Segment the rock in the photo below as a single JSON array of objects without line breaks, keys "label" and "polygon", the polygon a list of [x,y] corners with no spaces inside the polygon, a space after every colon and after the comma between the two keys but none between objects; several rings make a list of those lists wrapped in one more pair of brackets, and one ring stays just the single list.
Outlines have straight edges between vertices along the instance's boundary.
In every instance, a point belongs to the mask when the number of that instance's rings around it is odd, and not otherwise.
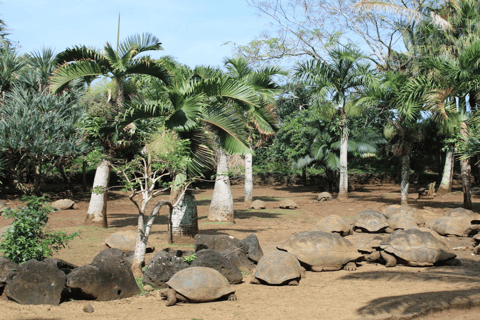
[{"label": "rock", "polygon": [[190,265],[184,261],[183,257],[174,255],[166,251],[161,251],[153,257],[147,264],[144,272],[143,279],[142,278],[143,283],[148,284],[156,288],[165,288],[168,286],[166,284],[174,274],[181,270],[189,267]]},{"label": "rock", "polygon": [[237,284],[242,282],[243,276],[239,269],[227,258],[217,251],[207,249],[196,252],[196,259],[190,263],[190,267],[205,267],[215,269],[228,279],[229,283],[233,284]]},{"label": "rock", "polygon": [[251,234],[248,236],[240,241],[240,246],[244,248],[244,250],[247,254],[248,258],[256,263],[263,257],[263,251],[260,246],[260,244],[256,235],[255,234]]},{"label": "rock", "polygon": [[[135,251],[135,247],[138,235],[137,231],[131,230],[124,230],[126,231],[121,231],[114,233],[104,240],[106,244],[109,248],[115,248],[125,252]],[[147,245],[147,253],[155,251],[153,247]]]},{"label": "rock", "polygon": [[7,229],[11,226],[6,226],[0,229],[0,237],[2,237],[2,236],[6,231],[7,233]]},{"label": "rock", "polygon": [[8,207],[5,202],[1,201],[0,202],[0,212],[3,212],[4,209],[8,208]]},{"label": "rock", "polygon": [[256,200],[252,202],[249,207],[250,207],[250,209],[260,210],[261,209],[265,209],[266,207],[266,205],[264,201],[258,200]]},{"label": "rock", "polygon": [[0,295],[1,295],[6,284],[8,274],[12,271],[15,271],[18,267],[17,263],[12,262],[9,260],[2,257],[0,257]]},{"label": "rock", "polygon": [[89,304],[87,306],[86,304],[83,308],[83,311],[86,313],[92,313],[94,312],[94,308]]},{"label": "rock", "polygon": [[196,252],[205,249],[209,249],[219,251],[223,251],[228,249],[233,246],[237,248],[241,246],[240,242],[241,241],[231,236],[225,235],[214,235],[198,234],[194,236],[196,241],[195,250]]},{"label": "rock", "polygon": [[130,297],[140,292],[140,291],[129,265],[125,258],[124,253],[118,249],[111,248],[104,250],[97,255],[91,264],[74,269],[67,277],[67,285],[76,299],[80,299],[84,298],[91,299],[95,299],[99,301],[106,301],[120,299]]},{"label": "rock", "polygon": [[53,305],[59,305],[61,298],[61,294],[65,287],[66,277],[64,273],[52,264],[47,262],[34,260],[32,259],[17,267],[15,271],[9,273],[4,292],[8,298],[21,304],[32,305],[46,304]]},{"label": "rock", "polygon": [[55,201],[52,205],[52,207],[62,210],[72,209],[75,203],[75,202],[69,199],[63,199]]},{"label": "rock", "polygon": [[253,262],[247,257],[247,254],[243,249],[233,246],[227,249],[228,250],[221,251],[221,254],[229,260],[242,272],[251,273],[255,268],[255,266]]},{"label": "rock", "polygon": [[144,285],[143,288],[144,291],[150,292],[154,290],[154,288],[150,285]]},{"label": "rock", "polygon": [[73,271],[77,266],[73,264],[68,262],[61,259],[55,258],[50,258],[45,260],[46,264],[50,264],[55,267],[62,271],[66,275],[67,275]]},{"label": "rock", "polygon": [[320,193],[317,197],[317,201],[322,201],[320,202],[327,201],[331,201],[333,199],[332,196],[329,192],[324,192]]}]

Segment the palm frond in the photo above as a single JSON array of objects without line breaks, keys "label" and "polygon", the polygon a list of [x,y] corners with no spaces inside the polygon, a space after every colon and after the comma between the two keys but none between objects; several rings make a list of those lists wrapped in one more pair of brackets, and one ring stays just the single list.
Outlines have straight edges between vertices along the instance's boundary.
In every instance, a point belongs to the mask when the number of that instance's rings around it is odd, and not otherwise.
[{"label": "palm frond", "polygon": [[96,77],[104,74],[104,70],[102,70],[101,66],[94,61],[90,60],[84,60],[82,61],[78,61],[74,63],[62,65],[55,70],[51,80],[51,86],[50,88],[52,92],[56,93],[60,91],[67,86],[69,82],[77,78]]},{"label": "palm frond", "polygon": [[148,33],[143,33],[141,34],[137,34],[129,36],[125,40],[121,42],[118,49],[118,53],[120,57],[131,54],[133,58],[138,54],[148,51],[157,50],[163,50],[163,48],[160,41],[157,37],[152,34]]},{"label": "palm frond", "polygon": [[134,59],[130,61],[130,64],[126,70],[126,74],[138,74],[149,75],[157,78],[163,81],[167,85],[172,85],[172,76],[168,71],[162,64],[152,61],[144,59]]}]

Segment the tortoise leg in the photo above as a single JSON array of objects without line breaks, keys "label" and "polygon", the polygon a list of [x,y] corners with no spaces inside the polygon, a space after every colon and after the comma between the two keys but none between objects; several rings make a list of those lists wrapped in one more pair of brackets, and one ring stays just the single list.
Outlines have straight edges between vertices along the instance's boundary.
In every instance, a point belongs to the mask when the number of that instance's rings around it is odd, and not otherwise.
[{"label": "tortoise leg", "polygon": [[234,294],[236,293],[231,293],[228,297],[228,301],[236,301],[237,299],[236,295]]},{"label": "tortoise leg", "polygon": [[300,283],[296,280],[292,280],[288,282],[288,285],[291,286],[298,286],[299,284]]},{"label": "tortoise leg", "polygon": [[303,267],[301,267],[301,279],[306,278],[306,269]]},{"label": "tortoise leg", "polygon": [[252,284],[261,284],[261,283],[257,278],[253,278],[250,282]]},{"label": "tortoise leg", "polygon": [[176,304],[177,300],[177,295],[175,290],[173,289],[168,289],[162,293],[166,295],[167,299],[166,304],[166,306],[172,306]]},{"label": "tortoise leg", "polygon": [[460,260],[455,258],[451,258],[451,259],[444,260],[442,263],[443,265],[450,266],[457,266],[461,265],[461,261]]},{"label": "tortoise leg", "polygon": [[397,263],[397,262],[396,258],[392,255],[385,252],[386,251],[381,251],[381,255],[382,257],[386,262],[386,267],[395,267]]},{"label": "tortoise leg", "polygon": [[371,253],[372,254],[366,256],[366,260],[369,262],[373,262],[379,260],[381,257],[381,255],[379,251],[378,251]]},{"label": "tortoise leg", "polygon": [[324,268],[320,266],[313,266],[312,265],[311,270],[315,272],[320,272],[324,270]]},{"label": "tortoise leg", "polygon": [[342,268],[346,271],[354,271],[358,268],[357,267],[355,262],[350,262],[348,263]]},{"label": "tortoise leg", "polygon": [[476,246],[473,250],[474,254],[478,255],[479,253],[480,255],[480,245]]}]

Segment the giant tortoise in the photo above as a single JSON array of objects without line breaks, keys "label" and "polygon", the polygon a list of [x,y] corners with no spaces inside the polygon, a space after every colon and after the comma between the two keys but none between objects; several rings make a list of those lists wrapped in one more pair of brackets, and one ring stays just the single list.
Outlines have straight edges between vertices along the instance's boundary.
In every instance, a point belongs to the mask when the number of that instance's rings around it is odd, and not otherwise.
[{"label": "giant tortoise", "polygon": [[388,223],[387,218],[380,212],[373,210],[368,209],[362,211],[355,216],[353,224],[353,230],[356,232],[368,232],[373,233],[386,232],[390,232],[391,230]]},{"label": "giant tortoise", "polygon": [[430,233],[414,229],[407,230],[396,230],[380,243],[377,251],[368,256],[368,261],[376,261],[382,258],[386,261],[386,267],[394,267],[398,262],[408,266],[431,266],[437,262],[450,260],[451,264],[458,264],[459,260],[451,261],[457,256],[447,244],[439,240]]},{"label": "giant tortoise", "polygon": [[221,273],[214,269],[202,267],[191,267],[179,271],[166,283],[170,288],[161,292],[161,296],[167,299],[166,304],[168,306],[174,305],[177,301],[188,302],[204,302],[216,300],[222,298],[227,298],[231,301],[236,300],[235,291],[230,285],[228,281]]},{"label": "giant tortoise", "polygon": [[276,247],[280,250],[286,251],[292,254],[308,269],[315,271],[333,271],[343,269],[348,271],[352,271],[356,270],[356,266],[355,261],[361,260],[363,256],[358,251],[349,241],[337,234],[320,231],[308,231],[296,233],[292,235],[283,243]]},{"label": "giant tortoise", "polygon": [[260,259],[256,268],[255,278],[250,282],[253,284],[262,284],[264,283],[272,285],[282,285],[286,284],[291,285],[298,285],[301,278],[305,277],[305,269],[300,264],[295,256],[287,252],[277,250],[266,254]]},{"label": "giant tortoise", "polygon": [[337,215],[330,215],[321,219],[311,231],[322,231],[341,234],[339,235],[343,236],[348,235],[352,233],[352,227],[347,219]]}]

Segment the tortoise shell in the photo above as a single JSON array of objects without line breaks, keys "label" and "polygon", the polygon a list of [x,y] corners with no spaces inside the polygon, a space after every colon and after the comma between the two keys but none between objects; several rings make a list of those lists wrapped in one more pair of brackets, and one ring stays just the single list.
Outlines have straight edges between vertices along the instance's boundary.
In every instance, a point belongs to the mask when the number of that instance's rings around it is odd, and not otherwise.
[{"label": "tortoise shell", "polygon": [[450,216],[443,216],[438,219],[431,224],[431,229],[435,231],[441,235],[454,235],[464,237],[469,235],[473,231],[471,221],[472,221],[471,217],[463,216],[458,216],[454,217]]},{"label": "tortoise shell", "polygon": [[344,265],[351,261],[355,261],[363,257],[358,251],[355,246],[348,241],[337,234],[320,231],[308,231],[296,233],[292,235],[282,244],[276,248],[286,251],[294,255],[300,262],[308,267],[320,267],[326,270],[339,270]]},{"label": "tortoise shell", "polygon": [[253,201],[250,205],[250,209],[256,209],[254,210],[265,209],[266,207],[266,205],[264,201],[260,200],[257,200]]},{"label": "tortoise shell", "polygon": [[220,273],[214,269],[202,267],[188,267],[190,268],[183,269],[176,273],[166,284],[192,302],[201,302],[212,301],[235,292],[235,291],[229,284],[228,280]]},{"label": "tortoise shell", "polygon": [[284,200],[280,201],[279,207],[282,208],[287,209],[291,209],[298,208],[298,206],[293,200],[289,199],[282,199]]},{"label": "tortoise shell", "polygon": [[470,210],[463,208],[455,208],[447,211],[444,215],[444,216],[451,217],[466,217],[471,218],[472,221],[480,219],[480,215]]},{"label": "tortoise shell", "polygon": [[456,255],[447,244],[434,237],[431,233],[421,231],[417,229],[410,229],[408,230],[397,230],[390,234],[380,245],[380,249],[392,254],[404,260],[411,266],[430,266],[439,261],[455,258]]},{"label": "tortoise shell", "polygon": [[417,221],[415,222],[422,227],[425,223],[425,219],[421,213],[420,212],[420,211],[412,207],[410,207],[406,205],[389,205],[391,206],[387,206],[384,210],[384,214],[387,218],[388,220],[392,215],[400,213],[409,214],[410,214],[414,215]]},{"label": "tortoise shell", "polygon": [[259,261],[256,270],[255,277],[268,283],[274,285],[279,285],[291,280],[298,279],[301,277],[302,268],[299,262],[295,256],[287,252],[277,250],[273,252],[265,254]]},{"label": "tortoise shell", "polygon": [[322,231],[326,232],[337,233],[343,236],[349,235],[351,232],[351,226],[348,220],[344,218],[337,215],[330,215],[321,219],[311,231]]},{"label": "tortoise shell", "polygon": [[349,241],[356,247],[358,251],[366,253],[371,253],[376,250],[373,248],[379,247],[381,242],[383,241],[386,236],[385,234],[380,234],[360,233],[355,233],[351,235],[344,237]]},{"label": "tortoise shell", "polygon": [[416,228],[418,227],[417,222],[417,220],[413,214],[407,213],[398,213],[391,215],[388,221],[390,228],[394,230],[401,229],[406,230],[412,228]]},{"label": "tortoise shell", "polygon": [[360,228],[369,232],[382,232],[386,230],[389,226],[387,219],[383,214],[377,211],[373,210],[362,210],[354,219],[353,226],[354,230]]}]

